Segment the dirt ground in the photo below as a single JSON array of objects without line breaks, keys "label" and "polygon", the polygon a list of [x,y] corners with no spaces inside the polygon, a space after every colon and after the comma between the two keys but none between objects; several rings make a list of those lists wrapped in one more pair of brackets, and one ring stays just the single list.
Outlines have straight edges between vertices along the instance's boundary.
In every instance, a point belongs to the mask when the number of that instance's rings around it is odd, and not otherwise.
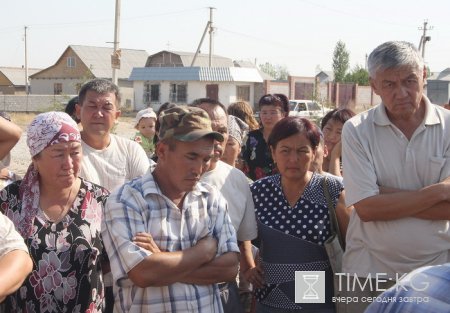
[{"label": "dirt ground", "polygon": [[[21,126],[23,132],[21,138],[11,152],[11,164],[9,168],[10,170],[23,177],[28,167],[31,162],[31,158],[26,142],[26,128],[29,123],[35,117],[31,115],[25,116],[24,114],[20,115],[11,114],[12,121]],[[135,118],[129,117],[120,117],[118,123],[115,128],[115,133],[120,136],[130,138],[134,135],[135,131],[132,124]]]}]

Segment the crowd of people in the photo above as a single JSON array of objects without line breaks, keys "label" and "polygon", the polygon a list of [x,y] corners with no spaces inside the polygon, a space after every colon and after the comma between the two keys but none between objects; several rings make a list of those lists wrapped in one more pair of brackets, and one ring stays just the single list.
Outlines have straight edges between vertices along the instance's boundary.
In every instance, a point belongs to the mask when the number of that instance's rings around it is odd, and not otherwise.
[{"label": "crowd of people", "polygon": [[[430,102],[424,93],[426,69],[419,51],[411,43],[395,41],[381,44],[368,57],[370,85],[383,102],[369,110],[358,114],[347,108],[337,108],[326,114],[319,124],[306,118],[289,116],[289,100],[284,94],[265,94],[258,102],[260,121],[255,120],[251,105],[243,100],[225,105],[214,99],[200,98],[187,105],[165,103],[156,110],[147,108],[137,113],[134,125],[136,133],[132,139],[111,133],[121,113],[119,88],[108,80],[94,79],[83,84],[77,97],[69,101],[65,112],[49,112],[38,114],[27,128],[26,138],[31,157],[30,165],[24,177],[11,179],[0,192],[0,310],[4,312],[206,312],[244,313],[347,312],[450,312],[449,280],[450,272],[450,139],[448,125],[450,112]],[[297,302],[296,275],[298,271],[324,272],[324,297],[320,303]],[[21,137],[22,129],[3,116],[0,120],[0,158],[4,169],[11,161],[8,154]],[[334,211],[344,253],[339,291],[333,282],[336,278],[325,244],[333,234]],[[396,298],[429,299],[416,306]]]}]

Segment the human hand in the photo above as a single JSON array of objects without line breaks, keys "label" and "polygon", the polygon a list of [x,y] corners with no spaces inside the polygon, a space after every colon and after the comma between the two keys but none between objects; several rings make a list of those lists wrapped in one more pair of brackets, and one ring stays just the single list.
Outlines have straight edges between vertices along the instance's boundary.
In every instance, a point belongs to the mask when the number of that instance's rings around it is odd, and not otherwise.
[{"label": "human hand", "polygon": [[330,156],[336,158],[340,158],[342,154],[342,146],[341,141],[338,141],[334,146],[330,154]]},{"label": "human hand", "polygon": [[152,253],[156,253],[161,252],[161,251],[154,241],[152,236],[150,234],[143,232],[138,232],[132,239],[133,242],[138,246]]},{"label": "human hand", "polygon": [[217,251],[217,243],[218,243],[216,239],[210,236],[206,236],[199,240],[195,246],[199,251],[200,254],[205,256],[205,262],[208,262],[215,258]]},{"label": "human hand", "polygon": [[243,273],[243,275],[247,282],[251,283],[255,288],[262,288],[264,285],[264,280],[263,276],[264,274],[259,264],[254,267],[250,268]]}]

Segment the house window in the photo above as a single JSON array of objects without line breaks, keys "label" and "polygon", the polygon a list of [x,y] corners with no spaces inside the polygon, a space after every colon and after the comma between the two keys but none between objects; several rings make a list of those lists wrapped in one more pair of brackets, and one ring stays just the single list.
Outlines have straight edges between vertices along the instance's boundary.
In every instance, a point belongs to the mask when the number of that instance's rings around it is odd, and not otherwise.
[{"label": "house window", "polygon": [[67,57],[67,67],[70,68],[74,68],[75,66],[75,58],[73,57]]},{"label": "house window", "polygon": [[54,93],[55,95],[59,95],[62,94],[62,83],[54,83]]},{"label": "house window", "polygon": [[237,86],[236,89],[237,100],[240,101],[250,101],[250,86],[248,85],[244,85],[246,86]]},{"label": "house window", "polygon": [[144,103],[147,104],[151,103],[152,102],[160,102],[160,85],[158,84],[151,84],[147,82],[144,85]]},{"label": "house window", "polygon": [[170,93],[170,100],[171,102],[180,103],[186,103],[187,101],[187,85],[185,84],[171,84]]}]

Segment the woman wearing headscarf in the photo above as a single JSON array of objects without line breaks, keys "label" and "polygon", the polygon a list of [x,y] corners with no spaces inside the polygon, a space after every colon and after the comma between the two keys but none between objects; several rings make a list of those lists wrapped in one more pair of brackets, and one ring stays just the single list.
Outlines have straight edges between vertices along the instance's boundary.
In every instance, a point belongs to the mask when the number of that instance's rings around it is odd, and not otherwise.
[{"label": "woman wearing headscarf", "polygon": [[249,127],[244,121],[237,117],[232,115],[228,115],[228,140],[223,154],[221,160],[230,165],[234,167],[240,168],[238,163],[239,157],[241,150],[242,143],[248,131]]},{"label": "woman wearing headscarf", "polygon": [[32,160],[23,180],[15,182],[0,192],[0,206],[4,214],[10,218],[25,241],[33,261],[33,270],[18,291],[7,298],[7,312],[98,312],[103,309],[104,289],[102,275],[103,246],[100,237],[102,208],[106,200],[108,191],[102,187],[89,182],[78,176],[82,158],[80,133],[76,124],[70,116],[62,112],[48,112],[37,115],[28,128],[27,141]]}]

